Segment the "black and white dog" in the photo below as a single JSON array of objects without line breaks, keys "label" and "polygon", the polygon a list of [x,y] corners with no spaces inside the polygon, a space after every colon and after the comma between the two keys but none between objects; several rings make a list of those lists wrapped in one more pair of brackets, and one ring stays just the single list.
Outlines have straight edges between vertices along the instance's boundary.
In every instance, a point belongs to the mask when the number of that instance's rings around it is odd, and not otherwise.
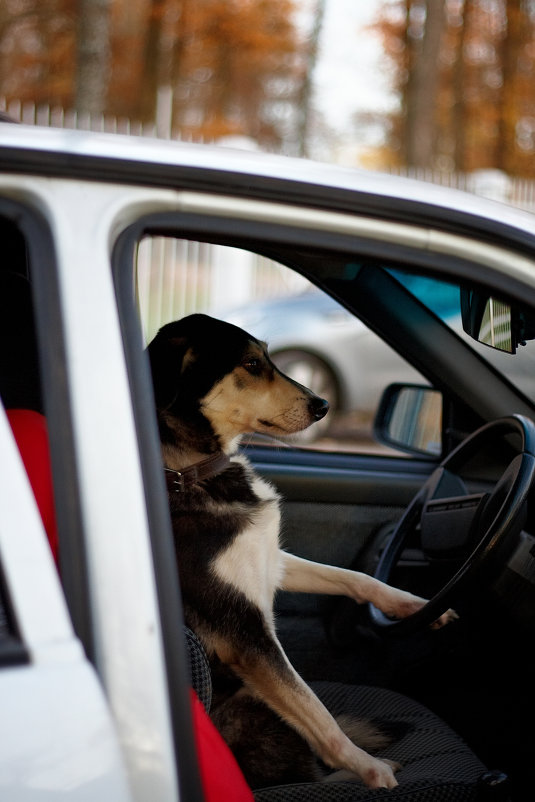
[{"label": "black and white dog", "polygon": [[[326,414],[329,405],[309,390],[282,374],[270,360],[265,345],[239,328],[203,315],[193,315],[162,327],[148,347],[154,388],[186,622],[204,644],[218,676],[225,672],[233,677],[224,699],[211,714],[236,755],[253,788],[283,781],[311,781],[318,778],[319,764],[314,754],[328,767],[359,778],[372,788],[396,786],[395,765],[363,751],[384,745],[384,739],[364,721],[360,735],[353,725],[337,722],[291,666],[277,638],[272,608],[276,589],[348,596],[359,603],[370,602],[389,615],[402,618],[420,609],[425,600],[386,585],[365,574],[308,561],[283,551],[279,545],[279,497],[273,486],[256,474],[238,447],[241,435],[253,432],[287,435],[301,431]],[[446,624],[450,617],[447,612],[436,625]]]}]

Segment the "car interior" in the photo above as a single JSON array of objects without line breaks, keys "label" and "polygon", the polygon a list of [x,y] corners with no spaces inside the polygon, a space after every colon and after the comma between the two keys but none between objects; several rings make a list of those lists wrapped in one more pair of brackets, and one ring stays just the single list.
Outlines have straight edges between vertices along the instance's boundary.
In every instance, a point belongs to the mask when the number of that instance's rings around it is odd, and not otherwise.
[{"label": "car interior", "polygon": [[[519,498],[519,517],[484,569],[462,579],[457,622],[436,632],[428,623],[392,628],[349,600],[280,592],[277,601],[277,632],[289,657],[306,680],[383,686],[397,690],[429,706],[463,736],[486,765],[509,775],[508,787],[519,800],[525,794],[527,743],[519,725],[522,710],[530,698],[529,654],[530,567],[517,568],[533,544],[530,485],[533,352],[520,346],[514,357],[476,342],[492,289],[465,280],[452,270],[450,277],[434,272],[431,257],[425,265],[387,251],[388,259],[346,250],[277,247],[264,242],[254,250],[299,272],[327,291],[414,365],[440,399],[440,449],[436,450],[436,412],[430,435],[415,441],[413,419],[410,439],[394,425],[396,402],[401,394],[430,398],[430,387],[387,388],[373,427],[377,438],[398,451],[387,455],[322,452],[253,443],[244,446],[258,469],[276,484],[284,496],[284,545],[290,551],[310,559],[367,571],[398,585],[432,598],[445,587],[470,555],[485,523],[509,490],[511,466],[522,452],[527,460],[525,494]],[[449,479],[435,487],[430,501],[453,498],[462,508],[460,515],[449,509],[439,515],[421,518],[421,501],[413,508],[421,490],[433,483],[437,465],[487,422],[519,410],[529,417],[526,431],[493,427],[466,446],[445,470]],[[405,533],[401,549],[385,568],[384,552],[401,519]],[[427,544],[458,529],[467,535],[446,549],[422,547],[423,534]],[[458,304],[457,323],[441,319],[441,298],[449,305],[453,292]],[[473,298],[472,322],[460,327],[461,298]],[[428,282],[426,299],[413,290],[420,275]],[[531,319],[528,306],[519,310],[518,304],[511,304],[519,319]],[[484,516],[479,501],[493,499]],[[497,781],[493,794],[507,794]]]},{"label": "car interior", "polygon": [[[374,438],[386,449],[374,453],[272,445],[253,439],[242,446],[258,470],[275,484],[283,496],[283,540],[285,549],[309,559],[372,573],[398,586],[454,606],[460,619],[437,631],[431,627],[433,619],[394,623],[346,599],[280,592],[276,601],[278,636],[295,668],[333,708],[348,706],[355,712],[411,722],[412,730],[391,753],[403,763],[399,788],[388,794],[404,800],[527,799],[533,738],[529,726],[533,700],[533,603],[535,575],[535,527],[532,482],[535,476],[535,406],[526,382],[523,390],[482,355],[491,349],[467,341],[482,329],[490,297],[512,309],[512,350],[531,335],[529,309],[479,283],[473,286],[459,275],[434,272],[432,261],[411,264],[412,254],[364,253],[353,247],[316,247],[226,236],[205,235],[203,241],[231,244],[270,258],[303,275],[332,296],[415,367],[425,379],[421,385],[387,387],[373,423]],[[91,642],[84,604],[83,547],[76,540],[76,508],[64,509],[73,484],[68,427],[57,403],[66,398],[50,380],[59,370],[44,345],[49,318],[33,309],[32,297],[43,299],[43,284],[28,227],[23,234],[11,211],[4,209],[0,229],[5,255],[0,272],[3,302],[0,395],[5,409],[22,408],[44,414],[48,421],[59,540],[59,566],[74,624],[91,658]],[[113,270],[136,415],[148,474],[159,459],[139,311],[139,286],[132,287],[137,248],[142,236],[203,237],[177,230],[176,220],[145,221],[125,234],[115,249]],[[357,783],[333,782],[310,787],[284,786],[254,791],[257,800],[368,800],[388,798]],[[411,289],[411,280],[420,275],[457,294],[465,331],[448,324]],[[210,682],[201,644],[188,633],[193,672],[192,681],[202,699],[208,699]],[[1,649],[16,641],[16,629],[7,597],[0,618]],[[166,501],[147,479],[147,494],[158,522]],[[48,345],[61,348],[61,333],[48,338]],[[520,356],[500,353],[499,364]],[[170,613],[166,638],[174,637]],[[182,627],[179,614],[174,622],[177,634]],[[507,423],[493,423],[507,414]]]}]

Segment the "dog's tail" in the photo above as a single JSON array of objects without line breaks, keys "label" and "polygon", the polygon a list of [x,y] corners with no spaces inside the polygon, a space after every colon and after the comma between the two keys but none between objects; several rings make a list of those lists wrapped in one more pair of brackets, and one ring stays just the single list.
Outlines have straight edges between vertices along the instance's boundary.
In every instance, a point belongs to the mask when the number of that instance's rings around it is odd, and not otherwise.
[{"label": "dog's tail", "polygon": [[[374,721],[366,719],[360,719],[350,715],[344,714],[336,717],[336,721],[342,730],[354,744],[368,752],[372,753],[382,750],[394,742],[401,739],[404,735],[412,729],[411,725],[405,722],[393,721]],[[324,782],[344,781],[358,779],[353,773],[344,769],[332,772],[322,778]],[[399,763],[386,760],[396,772],[401,767]]]},{"label": "dog's tail", "polygon": [[336,717],[336,721],[344,733],[355,745],[368,752],[375,752],[386,747],[391,743],[393,739],[372,721],[365,719],[360,719],[347,714],[344,714]]},{"label": "dog's tail", "polygon": [[[391,722],[374,721],[367,719],[362,719],[346,714],[344,714],[336,717],[336,721],[342,730],[353,743],[368,752],[375,752],[385,748],[404,734],[406,734],[391,726]],[[399,722],[393,722],[396,726]]]}]

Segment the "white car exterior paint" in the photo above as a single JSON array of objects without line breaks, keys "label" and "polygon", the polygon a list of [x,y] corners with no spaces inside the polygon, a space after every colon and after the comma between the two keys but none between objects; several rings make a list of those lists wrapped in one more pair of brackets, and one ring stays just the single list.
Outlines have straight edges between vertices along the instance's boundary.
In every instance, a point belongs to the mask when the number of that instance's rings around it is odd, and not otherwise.
[{"label": "white car exterior paint", "polygon": [[170,141],[60,129],[38,129],[37,137],[35,127],[22,125],[12,126],[2,126],[2,143],[22,151],[45,154],[63,154],[115,161],[136,162],[156,168],[160,166],[191,168],[201,171],[214,170],[230,174],[235,171],[258,178],[280,178],[289,182],[304,182],[323,187],[354,191],[384,198],[412,200],[438,209],[452,207],[466,215],[482,216],[527,232],[533,231],[533,215],[496,202],[480,198],[461,191],[411,179],[402,179],[385,174],[281,157],[257,152],[236,150],[214,146],[185,144]]},{"label": "white car exterior paint", "polygon": [[[70,802],[171,802],[179,797],[170,726],[162,644],[138,446],[110,266],[111,250],[119,234],[143,214],[159,211],[189,212],[348,234],[360,238],[402,241],[412,247],[461,256],[503,276],[505,256],[509,275],[535,288],[533,264],[519,253],[434,229],[276,203],[108,182],[35,176],[29,170],[0,176],[0,192],[43,214],[52,231],[57,253],[61,305],[67,350],[67,366],[89,573],[89,585],[96,640],[95,671],[88,663],[72,630],[35,504],[4,415],[0,412],[0,449],[5,456],[0,469],[0,547],[23,635],[31,653],[28,667],[2,670],[0,689],[0,797],[16,802],[55,801],[60,793]],[[198,147],[185,148],[162,142],[2,125],[0,146],[35,153],[58,154],[58,164],[74,154],[105,159],[162,166],[250,172],[250,178],[280,174],[281,178],[395,196],[398,184],[390,179],[307,165],[300,163]],[[513,214],[461,195],[459,206],[465,211],[512,224],[531,232],[531,215]],[[403,182],[412,199],[447,205],[448,193]]]},{"label": "white car exterior paint", "polygon": [[0,798],[16,802],[29,802],[37,797],[44,802],[50,802],[65,794],[74,802],[87,802],[98,799],[108,802],[130,802],[131,798],[115,729],[112,724],[102,689],[72,630],[59,581],[30,485],[4,411],[0,407],[0,452],[5,456],[0,466],[0,550],[6,583],[17,614],[17,623],[29,652],[29,666],[2,669],[0,688]]},{"label": "white car exterior paint", "polygon": [[178,798],[178,793],[171,739],[161,641],[138,453],[110,267],[110,247],[119,217],[132,204],[140,212],[135,193],[127,188],[64,180],[8,178],[2,182],[4,194],[23,199],[42,213],[52,229],[56,246],[66,339],[80,485],[87,539],[87,554],[96,645],[95,663],[105,686],[131,782],[132,799],[141,802]]}]

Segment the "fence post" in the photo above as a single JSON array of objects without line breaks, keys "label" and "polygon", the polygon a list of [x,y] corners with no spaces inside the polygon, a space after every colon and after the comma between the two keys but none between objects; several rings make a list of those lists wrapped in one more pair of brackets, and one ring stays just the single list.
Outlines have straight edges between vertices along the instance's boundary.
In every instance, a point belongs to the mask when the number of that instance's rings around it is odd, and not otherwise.
[{"label": "fence post", "polygon": [[156,134],[158,138],[168,139],[172,139],[172,124],[173,102],[173,90],[171,86],[162,86],[158,88],[156,102]]},{"label": "fence post", "polygon": [[214,246],[212,251],[210,289],[210,311],[216,313],[244,304],[252,300],[253,273],[254,269],[254,256],[251,252],[227,246]]}]

